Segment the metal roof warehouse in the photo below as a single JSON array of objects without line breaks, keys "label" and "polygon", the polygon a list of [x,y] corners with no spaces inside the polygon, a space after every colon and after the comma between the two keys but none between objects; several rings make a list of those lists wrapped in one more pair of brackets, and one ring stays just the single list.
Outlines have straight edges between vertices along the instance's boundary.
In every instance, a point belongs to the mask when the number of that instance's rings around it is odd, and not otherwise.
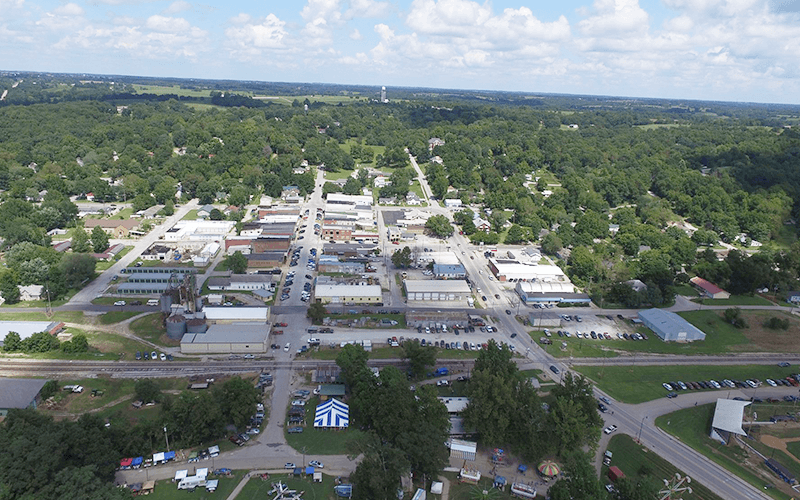
[{"label": "metal roof warehouse", "polygon": [[659,309],[654,308],[641,311],[638,314],[643,324],[649,328],[660,337],[663,341],[670,341],[687,342],[700,340],[704,340],[706,334],[677,314]]}]

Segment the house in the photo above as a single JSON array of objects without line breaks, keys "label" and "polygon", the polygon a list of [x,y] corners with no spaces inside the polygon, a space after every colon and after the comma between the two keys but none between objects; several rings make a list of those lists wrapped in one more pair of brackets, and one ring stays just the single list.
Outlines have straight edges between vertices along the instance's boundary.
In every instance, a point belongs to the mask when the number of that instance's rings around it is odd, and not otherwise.
[{"label": "house", "polygon": [[695,277],[690,279],[692,286],[700,292],[701,296],[705,298],[718,299],[725,299],[730,298],[730,294],[717,286],[700,277]]},{"label": "house", "polygon": [[422,204],[422,201],[417,194],[413,192],[409,192],[406,197],[406,203],[409,205],[415,205],[417,206]]},{"label": "house", "polygon": [[198,209],[197,214],[196,214],[198,218],[207,218],[210,216],[211,212],[215,207],[209,204],[207,204],[202,206]]},{"label": "house", "polygon": [[633,291],[637,292],[642,292],[646,291],[648,287],[645,283],[640,280],[636,279],[625,281],[625,284],[629,286]]},{"label": "house", "polygon": [[0,379],[0,417],[5,417],[10,409],[36,408],[41,400],[40,393],[47,381],[46,379],[30,379],[8,378],[4,377]]},{"label": "house", "polygon": [[87,219],[84,223],[84,229],[90,233],[95,227],[99,227],[111,236],[118,239],[129,237],[134,230],[139,227],[139,222],[135,220],[91,219]]},{"label": "house", "polygon": [[52,245],[54,249],[58,252],[64,252],[70,248],[71,246],[71,240],[64,240],[66,241],[57,242]]},{"label": "house", "polygon": [[434,138],[429,139],[428,143],[429,145],[429,150],[432,151],[436,147],[445,145],[445,141],[443,139],[436,137],[432,137]]},{"label": "house", "polygon": [[491,230],[491,224],[486,220],[479,217],[473,220],[473,222],[477,230],[489,233]]},{"label": "house", "polygon": [[41,285],[29,285],[25,286],[17,285],[20,293],[20,301],[34,301],[42,299],[42,292],[44,291],[44,287]]},{"label": "house", "polygon": [[444,201],[446,209],[447,208],[455,209],[457,208],[461,208],[462,206],[462,200],[460,199],[445,199]]},{"label": "house", "polygon": [[298,186],[282,186],[281,198],[285,200],[288,197],[295,196],[299,196],[300,190]]},{"label": "house", "polygon": [[142,251],[141,258],[144,260],[151,260],[149,261],[157,260],[164,261],[172,259],[173,249],[166,246],[158,244],[154,244],[143,252]]}]

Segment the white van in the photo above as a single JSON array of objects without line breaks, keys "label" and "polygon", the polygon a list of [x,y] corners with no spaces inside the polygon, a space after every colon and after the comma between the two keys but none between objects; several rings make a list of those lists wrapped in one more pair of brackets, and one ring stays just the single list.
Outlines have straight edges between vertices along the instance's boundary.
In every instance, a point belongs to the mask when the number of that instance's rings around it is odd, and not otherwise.
[{"label": "white van", "polygon": [[147,306],[158,306],[159,304],[159,299],[149,299],[147,302]]}]

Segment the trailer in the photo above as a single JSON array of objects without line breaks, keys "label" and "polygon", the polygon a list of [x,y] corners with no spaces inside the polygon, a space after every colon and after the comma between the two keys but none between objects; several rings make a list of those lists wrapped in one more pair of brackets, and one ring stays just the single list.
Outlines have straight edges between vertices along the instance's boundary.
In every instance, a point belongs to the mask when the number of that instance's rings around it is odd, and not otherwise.
[{"label": "trailer", "polygon": [[536,498],[537,493],[535,487],[527,484],[514,482],[511,486],[510,492],[514,496],[527,499],[532,499]]},{"label": "trailer", "polygon": [[179,483],[177,488],[180,490],[192,490],[198,487],[206,487],[206,476],[188,476],[182,479]]}]

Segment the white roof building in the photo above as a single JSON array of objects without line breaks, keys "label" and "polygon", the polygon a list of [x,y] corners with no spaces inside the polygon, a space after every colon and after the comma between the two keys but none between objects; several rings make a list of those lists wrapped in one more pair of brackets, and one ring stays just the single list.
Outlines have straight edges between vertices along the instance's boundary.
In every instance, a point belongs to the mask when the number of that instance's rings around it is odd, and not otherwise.
[{"label": "white roof building", "polygon": [[380,285],[321,284],[317,284],[315,288],[315,296],[317,300],[323,303],[341,303],[345,304],[350,303],[373,303],[382,302],[382,291]]},{"label": "white roof building", "polygon": [[235,226],[235,221],[193,220],[182,220],[177,222],[174,226],[165,232],[164,237],[164,241],[221,241],[225,239],[225,235],[229,233]]},{"label": "white roof building", "polygon": [[558,266],[546,264],[523,263],[516,260],[491,258],[489,260],[489,267],[495,276],[500,281],[531,281],[554,282],[570,282],[565,274]]},{"label": "white roof building", "polygon": [[263,353],[267,351],[267,341],[269,333],[269,329],[264,322],[252,323],[243,322],[232,324],[216,324],[210,325],[205,333],[185,333],[181,340],[181,352],[185,354],[226,353]]},{"label": "white roof building", "polygon": [[340,193],[329,193],[326,200],[328,204],[360,205],[365,205],[372,206],[374,201],[372,196],[356,195],[348,195]]},{"label": "white roof building", "polygon": [[444,301],[465,300],[472,295],[470,287],[465,280],[414,280],[406,279],[404,282],[408,301]]},{"label": "white roof building", "polygon": [[719,398],[717,401],[711,427],[710,437],[727,445],[727,435],[731,433],[744,436],[746,433],[742,427],[744,408],[751,402],[726,399]]},{"label": "white roof building", "polygon": [[241,322],[257,322],[266,323],[270,315],[270,307],[205,307],[202,312],[204,313],[207,320],[212,323],[216,322],[220,323]]}]

